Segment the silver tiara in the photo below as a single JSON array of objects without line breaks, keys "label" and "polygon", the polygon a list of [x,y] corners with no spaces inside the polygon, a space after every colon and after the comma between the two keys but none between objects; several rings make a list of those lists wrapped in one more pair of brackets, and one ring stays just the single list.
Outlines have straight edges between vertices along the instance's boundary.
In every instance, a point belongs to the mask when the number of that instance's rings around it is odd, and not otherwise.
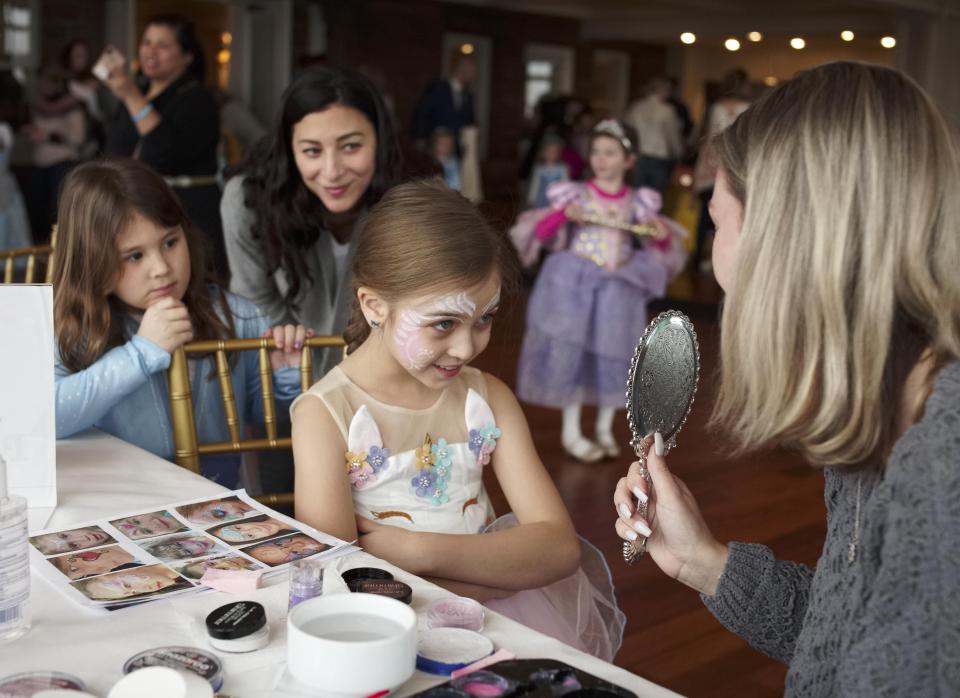
[{"label": "silver tiara", "polygon": [[593,130],[593,134],[601,134],[611,136],[619,140],[623,146],[628,152],[632,151],[632,143],[620,123],[614,119],[604,119],[597,124]]}]

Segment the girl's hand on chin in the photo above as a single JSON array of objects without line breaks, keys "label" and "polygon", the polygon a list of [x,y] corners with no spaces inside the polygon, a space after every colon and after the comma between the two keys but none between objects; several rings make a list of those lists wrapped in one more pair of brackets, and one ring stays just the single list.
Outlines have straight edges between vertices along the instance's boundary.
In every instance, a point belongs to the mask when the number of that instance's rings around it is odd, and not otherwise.
[{"label": "girl's hand on chin", "polygon": [[288,367],[298,367],[300,363],[300,353],[305,339],[314,336],[315,332],[311,329],[307,329],[302,325],[289,325],[278,326],[264,330],[263,337],[273,337],[277,346],[270,354],[271,364],[273,369]]},{"label": "girl's hand on chin", "polygon": [[169,296],[165,296],[148,307],[144,312],[137,334],[152,342],[169,353],[173,353],[177,348],[193,339],[193,331],[188,309],[181,301]]}]

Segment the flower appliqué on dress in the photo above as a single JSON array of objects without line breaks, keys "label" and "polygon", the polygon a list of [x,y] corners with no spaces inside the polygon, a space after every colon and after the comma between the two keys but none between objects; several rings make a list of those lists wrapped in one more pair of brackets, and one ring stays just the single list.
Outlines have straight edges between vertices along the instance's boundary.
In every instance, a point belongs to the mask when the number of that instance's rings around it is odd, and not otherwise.
[{"label": "flower appliqu\u00e9 on dress", "polygon": [[374,445],[369,448],[367,454],[367,461],[375,473],[379,473],[390,457],[390,449],[381,447]]},{"label": "flower appliqu\u00e9 on dress", "polygon": [[411,485],[414,489],[418,497],[429,499],[436,505],[441,505],[448,502],[449,498],[446,492],[450,470],[452,466],[452,453],[446,440],[441,437],[435,445],[428,433],[421,447],[415,450],[415,463],[419,473],[411,481]]},{"label": "flower appliqu\u00e9 on dress", "polygon": [[489,464],[491,455],[496,447],[497,441],[502,435],[502,431],[492,423],[484,426],[478,429],[471,429],[469,433],[469,448],[475,455],[479,464],[484,465]]},{"label": "flower appliqu\u00e9 on dress", "polygon": [[368,453],[362,452],[346,452],[345,456],[346,462],[346,467],[351,485],[357,489],[361,489],[372,483],[376,480],[376,474],[368,459]]}]

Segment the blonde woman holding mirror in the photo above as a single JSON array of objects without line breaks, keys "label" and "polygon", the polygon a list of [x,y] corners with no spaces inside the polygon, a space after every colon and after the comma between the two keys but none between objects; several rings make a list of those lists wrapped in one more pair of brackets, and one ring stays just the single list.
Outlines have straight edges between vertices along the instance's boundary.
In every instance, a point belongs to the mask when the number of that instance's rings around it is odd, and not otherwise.
[{"label": "blonde woman holding mirror", "polygon": [[957,695],[960,689],[960,290],[960,154],[952,132],[927,95],[907,77],[886,67],[844,62],[808,70],[764,96],[714,141],[721,166],[710,207],[717,229],[712,261],[726,297],[721,324],[720,385],[712,425],[742,453],[767,444],[791,447],[824,472],[828,535],[816,567],[776,559],[765,545],[716,541],[691,492],[652,448],[647,462],[649,485],[635,463],[616,488],[617,534],[629,541],[649,533],[645,552],[666,574],[701,592],[703,602],[721,623],[767,655],[789,664],[785,693],[789,696]]}]

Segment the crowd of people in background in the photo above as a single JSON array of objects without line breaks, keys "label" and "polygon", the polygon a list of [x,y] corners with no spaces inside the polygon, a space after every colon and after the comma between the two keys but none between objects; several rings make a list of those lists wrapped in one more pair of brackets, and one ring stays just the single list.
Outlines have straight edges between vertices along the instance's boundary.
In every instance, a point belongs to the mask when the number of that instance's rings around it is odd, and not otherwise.
[{"label": "crowd of people in background", "polygon": [[[404,128],[380,72],[323,65],[303,69],[286,87],[269,128],[249,122],[241,105],[206,86],[204,53],[189,20],[165,14],[147,21],[134,59],[109,46],[98,57],[81,41],[65,46],[60,63],[39,70],[28,103],[18,81],[0,73],[0,247],[43,241],[59,226],[54,276],[56,431],[61,439],[93,426],[168,459],[174,455],[164,373],[174,352],[192,339],[273,338],[269,368],[295,454],[260,489],[294,489],[298,516],[387,560],[609,661],[620,647],[624,623],[602,555],[578,536],[510,386],[468,365],[488,346],[495,315],[519,284],[514,251],[481,211],[475,58],[457,54],[447,75],[428,84]],[[716,221],[715,276],[727,295],[720,325],[720,388],[713,421],[744,450],[771,445],[791,447],[825,470],[829,532],[817,570],[778,559],[764,546],[719,542],[710,532],[689,489],[667,469],[660,433],[649,436],[650,456],[633,464],[614,492],[617,534],[669,575],[697,590],[719,620],[767,654],[792,664],[786,691],[792,695],[944,695],[957,686],[957,475],[960,333],[957,278],[960,157],[951,129],[926,94],[907,76],[886,67],[840,61],[808,70],[759,99],[747,73],[734,69],[710,89],[699,130],[670,79],[656,76],[623,114],[601,113],[576,95],[548,95],[538,102],[519,161],[512,240],[523,263],[540,269],[530,295],[516,388],[521,400],[562,411],[561,445],[571,458],[588,463],[621,455],[612,425],[635,343],[646,324],[646,306],[687,263],[686,231],[663,213],[684,172],[702,205],[691,262],[699,271]],[[199,441],[226,440],[226,422],[210,355],[191,362]],[[230,363],[240,427],[263,421],[262,369],[254,357]],[[342,334],[349,350],[320,357],[321,379],[304,393],[299,382],[300,350],[311,333]],[[234,487],[241,472],[234,455],[201,461],[202,474]],[[224,171],[224,122],[229,112],[234,138],[250,146],[234,168]],[[32,166],[18,184],[8,166],[16,137],[31,146]],[[483,480],[489,464],[513,513],[496,518]],[[581,406],[598,408],[591,437],[582,433]],[[257,557],[270,565],[298,554],[274,549]]]}]

